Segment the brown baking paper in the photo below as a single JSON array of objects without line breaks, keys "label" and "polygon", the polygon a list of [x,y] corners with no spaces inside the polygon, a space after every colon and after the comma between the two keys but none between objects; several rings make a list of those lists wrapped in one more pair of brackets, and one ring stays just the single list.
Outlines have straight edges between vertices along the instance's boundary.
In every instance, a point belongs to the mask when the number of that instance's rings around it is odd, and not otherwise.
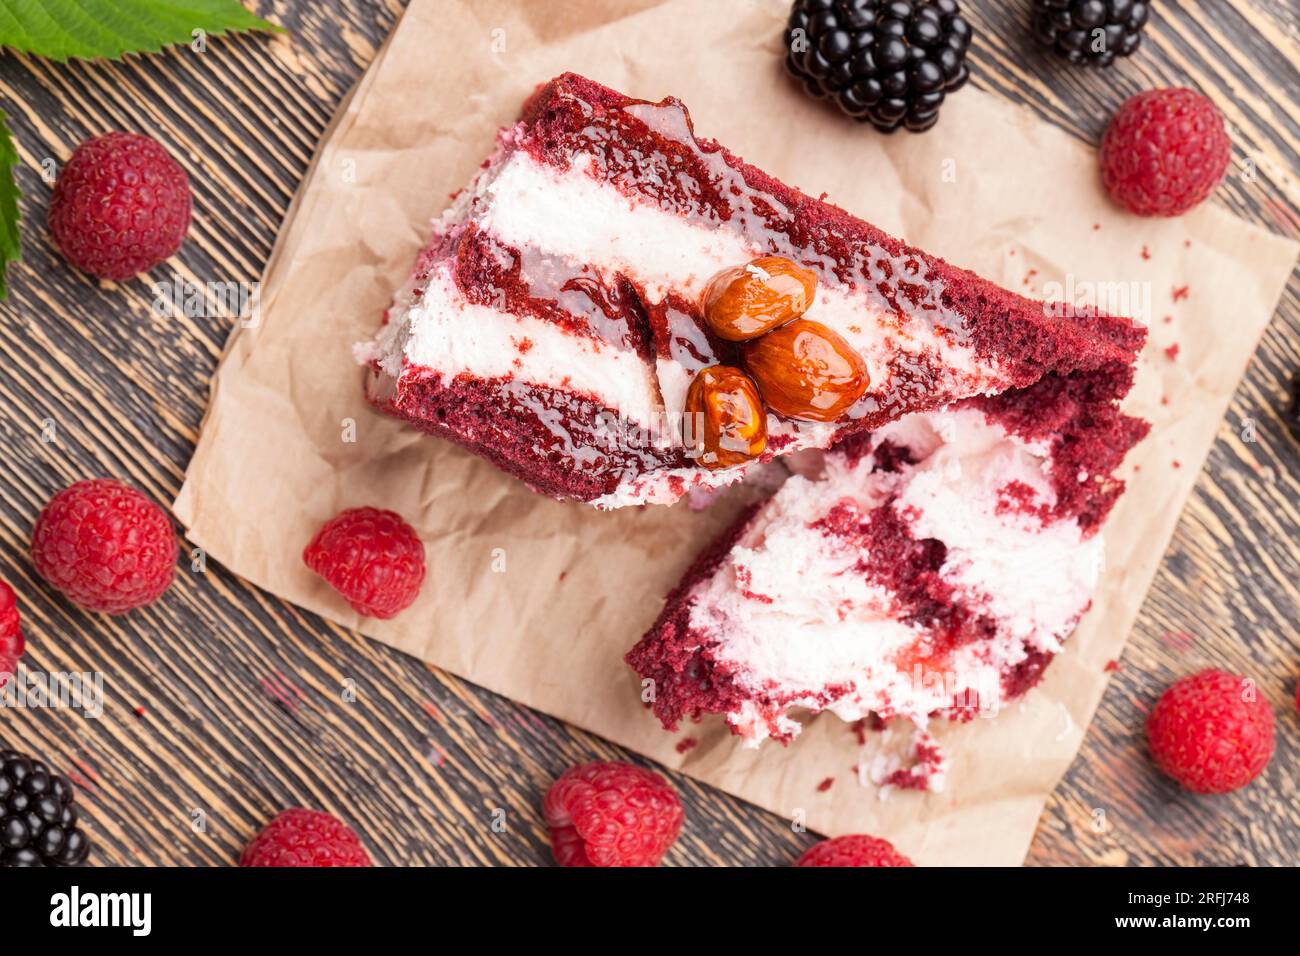
[{"label": "brown baking paper", "polygon": [[[1019,864],[1046,798],[1072,759],[1103,690],[1107,660],[1117,658],[1233,392],[1295,261],[1297,247],[1210,206],[1174,221],[1143,221],[1114,209],[1100,190],[1093,151],[1027,113],[970,88],[944,105],[940,126],[924,136],[882,137],[805,98],[780,70],[784,0],[547,3],[513,0],[415,0],[327,133],[282,231],[262,285],[260,323],[235,331],[216,375],[204,429],[175,508],[192,541],[236,573],[281,597],[544,712],[569,721],[823,833],[879,833],[922,864]],[[863,754],[849,726],[828,715],[810,720],[794,745],[744,750],[716,719],[671,735],[640,704],[638,682],[622,661],[700,547],[734,515],[743,490],[700,512],[682,504],[609,513],[546,499],[451,444],[424,436],[368,409],[350,346],[369,337],[451,193],[466,184],[536,84],[572,70],[640,98],[680,97],[690,106],[699,135],[715,137],[770,173],[1010,288],[1037,295],[1095,282],[1132,283],[1148,291],[1152,335],[1128,409],[1154,423],[1153,434],[1129,458],[1130,489],[1107,525],[1108,567],[1092,610],[1038,689],[994,719],[936,728],[953,761],[943,793],[878,792],[852,773]],[[367,504],[395,509],[413,523],[427,544],[430,572],[418,603],[393,622],[361,621],[297,556],[319,525],[342,508]],[[688,734],[700,743],[681,754],[676,745]]]}]

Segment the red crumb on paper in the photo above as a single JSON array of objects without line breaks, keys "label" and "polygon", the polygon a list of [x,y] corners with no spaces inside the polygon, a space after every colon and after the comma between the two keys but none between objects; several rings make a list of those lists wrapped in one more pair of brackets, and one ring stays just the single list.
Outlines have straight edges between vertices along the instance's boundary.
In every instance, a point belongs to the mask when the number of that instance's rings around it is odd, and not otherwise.
[{"label": "red crumb on paper", "polygon": [[1167,395],[1161,397],[1161,406],[1169,406],[1169,399]]},{"label": "red crumb on paper", "polygon": [[1178,302],[1187,298],[1189,294],[1189,286],[1183,285],[1172,290],[1172,298],[1174,302]]},{"label": "red crumb on paper", "polygon": [[820,782],[816,788],[818,792],[825,792],[831,789],[834,783],[834,777],[827,777]]},{"label": "red crumb on paper", "polygon": [[859,746],[865,745],[866,741],[866,718],[862,718],[849,725],[849,731],[855,734]]},{"label": "red crumb on paper", "polygon": [[675,749],[678,754],[684,754],[693,749],[698,745],[698,740],[689,736],[683,738],[677,742]]},{"label": "red crumb on paper", "polygon": [[1122,669],[1122,666],[1119,661],[1113,659],[1106,662],[1103,670],[1108,673],[1113,673]]},{"label": "red crumb on paper", "polygon": [[1164,324],[1171,324],[1173,321],[1173,315],[1165,315],[1162,320]]},{"label": "red crumb on paper", "polygon": [[1180,469],[1182,466],[1180,460],[1173,460],[1172,465],[1173,469]]},{"label": "red crumb on paper", "polygon": [[1024,285],[1029,286],[1034,278],[1038,273],[1038,269],[1030,268],[1028,271],[1024,279]]},{"label": "red crumb on paper", "polygon": [[426,702],[423,706],[424,713],[436,722],[441,722],[442,718],[441,713],[433,702]]},{"label": "red crumb on paper", "polygon": [[1149,249],[1146,245],[1143,245],[1140,253],[1143,260],[1151,260],[1151,255]]},{"label": "red crumb on paper", "polygon": [[139,718],[143,718],[147,712],[145,706],[137,706],[134,710],[134,714]]},{"label": "red crumb on paper", "polygon": [[1174,343],[1164,349],[1164,353],[1168,360],[1172,361],[1176,360],[1180,350],[1180,347],[1178,343]]},{"label": "red crumb on paper", "polygon": [[567,577],[568,571],[561,571],[558,581],[563,582]]},{"label": "red crumb on paper", "polygon": [[1101,228],[1101,224],[1099,223],[1094,223],[1092,227],[1094,231],[1099,231]]}]

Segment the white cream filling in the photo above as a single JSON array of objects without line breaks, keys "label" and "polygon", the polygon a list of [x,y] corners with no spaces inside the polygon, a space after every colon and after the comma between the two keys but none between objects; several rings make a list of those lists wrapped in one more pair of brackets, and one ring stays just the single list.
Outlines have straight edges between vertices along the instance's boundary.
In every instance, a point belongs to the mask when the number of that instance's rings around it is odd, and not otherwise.
[{"label": "white cream filling", "polygon": [[381,369],[389,375],[400,376],[403,361],[452,377],[468,374],[477,379],[511,378],[529,385],[562,389],[589,396],[643,428],[650,428],[658,414],[658,400],[651,374],[639,354],[583,336],[570,334],[555,324],[526,315],[518,315],[465,301],[451,275],[450,261],[436,266],[417,304],[410,307],[401,320],[385,326],[378,337],[376,351]]},{"label": "white cream filling", "polygon": [[[1022,441],[972,409],[910,415],[872,436],[907,446],[920,461],[895,473],[874,472],[870,455],[851,467],[843,456],[828,453],[822,477],[795,476],[769,501],[718,571],[696,591],[690,624],[710,637],[715,656],[735,669],[736,679],[759,698],[772,694],[795,697],[789,707],[823,708],[816,696],[826,687],[851,685],[853,690],[826,708],[848,721],[873,711],[906,716],[923,725],[929,712],[951,705],[955,692],[978,690],[981,712],[997,708],[1001,671],[1024,660],[1027,644],[1055,651],[1086,609],[1097,581],[1102,545],[1099,535],[1085,540],[1074,521],[1049,521],[999,509],[1000,490],[1014,480],[1034,489],[1045,504],[1053,503],[1045,448]],[[854,569],[879,558],[809,525],[825,517],[837,503],[849,498],[863,515],[893,496],[916,538],[937,538],[948,547],[941,575],[958,589],[958,599],[981,608],[998,620],[998,635],[957,651],[946,674],[899,668],[898,654],[927,637],[922,629],[899,622],[892,595]],[[799,728],[787,715],[767,713],[752,700],[726,718],[752,744],[769,736],[768,721],[775,718],[780,731],[793,732]]]},{"label": "white cream filling", "polygon": [[[580,155],[567,170],[538,162],[526,152],[512,154],[482,191],[486,204],[477,218],[481,225],[509,246],[534,247],[579,263],[596,263],[603,272],[621,272],[635,279],[651,302],[658,303],[672,290],[690,300],[699,299],[710,277],[725,268],[740,264],[767,253],[724,227],[694,222],[627,195],[590,175],[591,157]],[[867,296],[822,283],[806,316],[837,331],[864,356],[873,382],[886,382],[888,365],[900,352],[918,354],[928,351],[940,353],[946,366],[956,371],[989,379],[990,391],[1002,380],[997,366],[977,360],[971,348],[949,344],[922,320],[913,321],[897,329],[894,316],[886,314]],[[684,389],[664,389],[669,411],[681,409],[668,401],[684,395]]]}]

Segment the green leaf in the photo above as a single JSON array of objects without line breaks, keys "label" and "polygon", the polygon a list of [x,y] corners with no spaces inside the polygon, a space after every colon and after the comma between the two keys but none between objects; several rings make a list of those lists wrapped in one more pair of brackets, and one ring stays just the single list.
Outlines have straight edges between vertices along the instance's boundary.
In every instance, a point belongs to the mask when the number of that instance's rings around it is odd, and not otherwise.
[{"label": "green leaf", "polygon": [[93,59],[117,59],[127,53],[157,52],[165,45],[191,43],[198,30],[209,36],[219,36],[229,32],[251,30],[282,32],[280,28],[256,17],[235,0],[44,0],[0,0],[0,46],[63,62],[70,58]]},{"label": "green leaf", "polygon": [[18,201],[19,193],[13,176],[13,167],[18,164],[19,158],[7,122],[6,114],[0,110],[0,300],[7,299],[6,269],[8,264],[21,258],[21,247],[18,229],[19,217]]}]

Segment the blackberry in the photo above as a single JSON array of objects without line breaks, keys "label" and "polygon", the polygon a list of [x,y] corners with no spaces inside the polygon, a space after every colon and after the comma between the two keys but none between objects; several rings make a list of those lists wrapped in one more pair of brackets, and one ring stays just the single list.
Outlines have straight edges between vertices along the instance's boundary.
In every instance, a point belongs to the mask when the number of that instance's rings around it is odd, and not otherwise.
[{"label": "blackberry", "polygon": [[937,123],[939,108],[946,95],[960,88],[970,76],[965,60],[972,35],[970,23],[961,16],[956,0],[795,0],[785,34],[787,70],[802,83],[809,94],[820,99],[833,99],[843,112],[886,133],[904,127],[913,132],[926,131]]},{"label": "blackberry", "polygon": [[1109,67],[1117,57],[1127,57],[1137,50],[1141,42],[1143,29],[1149,17],[1150,3],[1143,0],[1033,0],[1033,32],[1041,43],[1053,47],[1073,64],[1101,67]]},{"label": "blackberry", "polygon": [[84,832],[77,827],[78,815],[73,807],[74,789],[66,778],[52,773],[39,761],[10,750],[0,750],[0,867],[75,866],[85,861],[91,846]]}]

